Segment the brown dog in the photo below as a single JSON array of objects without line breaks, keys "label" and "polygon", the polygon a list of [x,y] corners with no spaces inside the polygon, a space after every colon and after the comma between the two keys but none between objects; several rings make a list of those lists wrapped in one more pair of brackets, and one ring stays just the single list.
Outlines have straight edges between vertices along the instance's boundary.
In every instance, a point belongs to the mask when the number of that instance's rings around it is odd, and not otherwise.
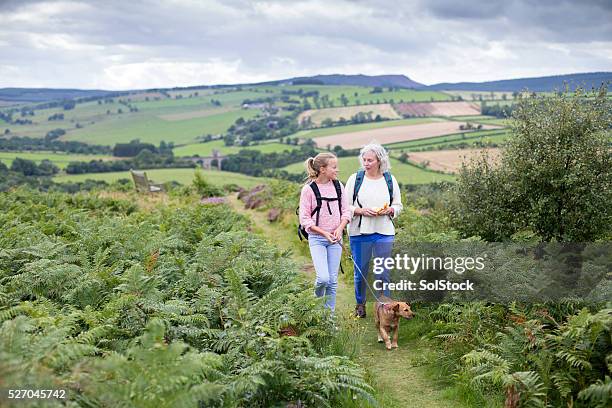
[{"label": "brown dog", "polygon": [[[400,302],[394,301],[384,296],[381,296],[375,306],[375,322],[378,332],[378,342],[385,342],[387,350],[398,347],[399,320],[400,316],[410,320],[414,315],[409,304],[405,302]],[[392,329],[393,331],[393,341],[390,340],[390,335]]]}]

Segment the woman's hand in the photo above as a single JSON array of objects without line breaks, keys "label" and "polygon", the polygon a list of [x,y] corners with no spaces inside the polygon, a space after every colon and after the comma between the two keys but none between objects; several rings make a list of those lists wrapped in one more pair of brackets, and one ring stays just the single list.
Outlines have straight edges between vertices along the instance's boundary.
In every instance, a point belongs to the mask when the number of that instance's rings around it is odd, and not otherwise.
[{"label": "woman's hand", "polygon": [[394,209],[393,207],[389,207],[383,210],[378,214],[382,215],[389,215],[393,217],[394,215]]},{"label": "woman's hand", "polygon": [[360,209],[356,209],[357,216],[358,215],[373,217],[378,215],[378,214],[375,209],[369,208],[358,208]]}]

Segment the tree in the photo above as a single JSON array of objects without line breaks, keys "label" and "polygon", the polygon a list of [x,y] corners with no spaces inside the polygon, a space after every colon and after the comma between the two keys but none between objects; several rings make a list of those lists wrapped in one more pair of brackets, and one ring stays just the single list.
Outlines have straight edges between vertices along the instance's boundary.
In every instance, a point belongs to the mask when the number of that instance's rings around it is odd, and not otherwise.
[{"label": "tree", "polygon": [[321,127],[329,127],[333,125],[333,120],[330,118],[325,118],[321,123]]},{"label": "tree", "polygon": [[59,172],[59,168],[49,160],[44,158],[38,166],[38,170],[37,174],[39,175],[46,176],[51,176],[58,173]]},{"label": "tree", "polygon": [[348,98],[343,94],[341,94],[340,99],[343,106],[347,106],[349,102]]},{"label": "tree", "polygon": [[506,240],[519,231],[535,232],[543,241],[574,241],[581,242],[610,238],[612,221],[612,155],[606,133],[612,127],[611,102],[606,98],[607,90],[604,86],[590,98],[578,88],[573,96],[567,91],[561,96],[522,98],[513,112],[512,135],[503,151],[498,166],[493,165],[485,155],[460,170],[451,212],[456,226],[465,236],[476,235],[490,241]]},{"label": "tree", "polygon": [[17,172],[21,173],[26,176],[34,176],[38,174],[38,167],[34,161],[16,157],[13,161],[11,165],[11,171]]}]

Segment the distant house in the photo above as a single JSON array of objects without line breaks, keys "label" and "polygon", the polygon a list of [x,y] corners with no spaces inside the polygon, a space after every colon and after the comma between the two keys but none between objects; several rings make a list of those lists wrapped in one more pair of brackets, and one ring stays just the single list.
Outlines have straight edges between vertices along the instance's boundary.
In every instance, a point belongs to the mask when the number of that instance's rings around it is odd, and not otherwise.
[{"label": "distant house", "polygon": [[267,103],[243,103],[242,105],[242,109],[264,109],[269,108],[270,105]]}]

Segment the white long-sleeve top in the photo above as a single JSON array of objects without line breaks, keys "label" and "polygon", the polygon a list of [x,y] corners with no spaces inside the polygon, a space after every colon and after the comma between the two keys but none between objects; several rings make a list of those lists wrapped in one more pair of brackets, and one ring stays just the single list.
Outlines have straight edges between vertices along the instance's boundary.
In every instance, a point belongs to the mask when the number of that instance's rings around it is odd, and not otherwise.
[{"label": "white long-sleeve top", "polygon": [[394,208],[394,212],[393,219],[399,215],[403,208],[400,189],[396,179],[393,175],[392,177],[393,187],[393,202],[389,204],[389,191],[385,179],[382,175],[377,179],[370,179],[365,175],[356,200],[352,202],[355,184],[356,172],[348,178],[345,188],[346,194],[351,212],[351,220],[349,224],[349,236],[354,236],[364,234],[378,233],[385,235],[395,235],[395,228],[392,221],[388,215],[372,217],[368,216],[361,216],[361,227],[359,227],[359,222],[360,216],[355,214],[355,209],[360,207],[357,201],[358,200],[362,208],[384,207],[385,203]]}]

